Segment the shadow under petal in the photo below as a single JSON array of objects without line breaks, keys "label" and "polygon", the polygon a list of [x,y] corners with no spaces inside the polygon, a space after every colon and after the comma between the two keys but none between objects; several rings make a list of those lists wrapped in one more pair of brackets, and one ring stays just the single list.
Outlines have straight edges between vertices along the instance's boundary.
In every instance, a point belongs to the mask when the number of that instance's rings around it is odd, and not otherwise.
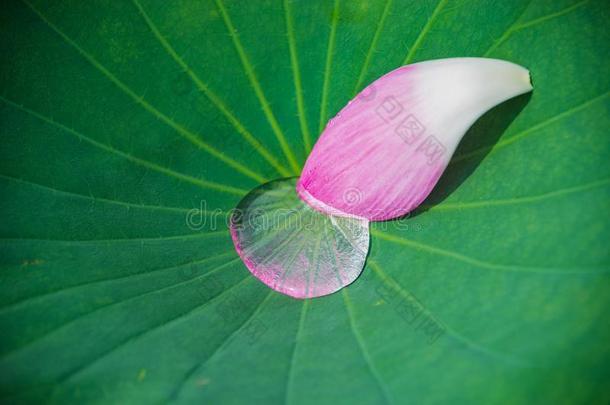
[{"label": "shadow under petal", "polygon": [[483,149],[480,153],[454,163],[450,163],[431,193],[417,209],[398,220],[416,216],[439,204],[454,192],[472,174],[491,151],[502,135],[531,99],[531,92],[506,101],[493,108],[480,117],[464,136],[453,156],[458,157],[478,149]]}]

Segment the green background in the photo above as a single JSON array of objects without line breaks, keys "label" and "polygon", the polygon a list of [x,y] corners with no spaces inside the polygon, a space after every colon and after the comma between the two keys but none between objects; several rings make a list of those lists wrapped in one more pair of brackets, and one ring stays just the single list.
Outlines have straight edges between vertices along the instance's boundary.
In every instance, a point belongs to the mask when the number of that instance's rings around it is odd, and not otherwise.
[{"label": "green background", "polygon": [[[607,1],[402,1],[263,1],[73,1],[4,2],[1,17],[0,278],[0,395],[2,402],[183,403],[580,403],[609,402],[609,206],[610,8]],[[230,210],[245,192],[265,181],[297,172],[325,122],[368,82],[405,63],[453,56],[488,56],[510,60],[531,70],[535,90],[490,111],[468,133],[434,193],[415,215],[397,222],[374,224],[370,259],[360,278],[342,292],[310,301],[298,301],[271,291],[253,277],[238,259],[225,226],[188,227],[186,219],[193,208]],[[434,343],[415,315],[445,331]]]}]

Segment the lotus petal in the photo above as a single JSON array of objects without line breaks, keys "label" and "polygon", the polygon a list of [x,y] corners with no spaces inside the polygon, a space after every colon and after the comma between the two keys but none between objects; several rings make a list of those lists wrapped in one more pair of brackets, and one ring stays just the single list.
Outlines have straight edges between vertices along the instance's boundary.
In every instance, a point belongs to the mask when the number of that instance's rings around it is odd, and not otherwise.
[{"label": "lotus petal", "polygon": [[481,58],[452,58],[423,62],[401,67],[383,76],[364,89],[328,123],[307,160],[297,186],[298,195],[316,210],[335,215],[348,215],[374,220],[386,220],[402,216],[416,208],[429,194],[439,179],[461,139],[471,125],[485,112],[501,102],[532,90],[528,71],[523,67],[501,60]]}]

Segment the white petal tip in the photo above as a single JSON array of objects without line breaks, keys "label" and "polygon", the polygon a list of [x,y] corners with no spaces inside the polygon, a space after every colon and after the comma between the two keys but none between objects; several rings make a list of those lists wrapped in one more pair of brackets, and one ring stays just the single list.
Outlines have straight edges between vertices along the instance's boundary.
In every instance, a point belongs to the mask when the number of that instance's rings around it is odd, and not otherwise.
[{"label": "white petal tip", "polygon": [[528,91],[532,91],[533,89],[533,84],[530,71],[526,69],[526,73],[524,78],[525,82],[526,80]]}]

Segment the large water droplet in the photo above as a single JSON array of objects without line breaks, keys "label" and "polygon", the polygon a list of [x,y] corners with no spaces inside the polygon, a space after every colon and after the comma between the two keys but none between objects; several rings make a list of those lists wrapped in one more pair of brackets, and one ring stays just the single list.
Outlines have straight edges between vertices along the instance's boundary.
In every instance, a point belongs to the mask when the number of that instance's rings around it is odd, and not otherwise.
[{"label": "large water droplet", "polygon": [[273,289],[296,298],[305,298],[321,296],[333,293],[354,281],[358,276],[364,266],[369,246],[369,222],[364,219],[326,215],[313,209],[299,198],[295,190],[296,178],[272,181],[251,191],[239,204],[231,219],[231,232],[236,249],[245,264],[251,273]]}]

